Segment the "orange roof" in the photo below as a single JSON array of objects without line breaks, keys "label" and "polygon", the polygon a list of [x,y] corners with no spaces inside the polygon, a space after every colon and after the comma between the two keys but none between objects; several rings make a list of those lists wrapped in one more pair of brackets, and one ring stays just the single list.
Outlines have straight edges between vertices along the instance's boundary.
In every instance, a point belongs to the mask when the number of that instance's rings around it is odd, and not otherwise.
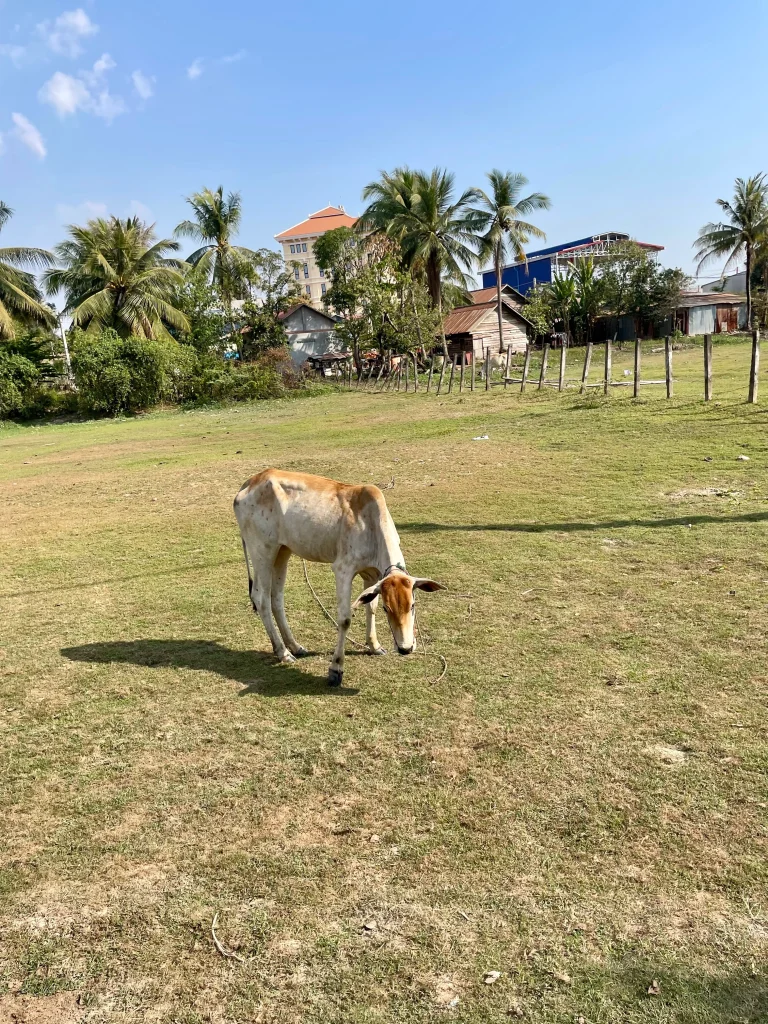
[{"label": "orange roof", "polygon": [[357,218],[351,217],[341,208],[329,206],[312,214],[307,219],[275,236],[278,241],[294,238],[300,236],[317,235],[322,234],[329,230],[341,227],[352,227],[356,222]]}]

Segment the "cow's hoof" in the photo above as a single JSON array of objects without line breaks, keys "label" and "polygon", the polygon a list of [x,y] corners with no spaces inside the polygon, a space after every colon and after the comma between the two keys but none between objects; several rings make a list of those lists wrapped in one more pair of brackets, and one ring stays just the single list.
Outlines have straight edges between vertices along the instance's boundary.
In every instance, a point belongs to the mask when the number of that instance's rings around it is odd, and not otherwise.
[{"label": "cow's hoof", "polygon": [[343,671],[333,667],[330,667],[328,674],[328,684],[331,686],[341,686],[343,679]]},{"label": "cow's hoof", "polygon": [[297,661],[293,654],[287,651],[280,657],[280,663],[285,664],[293,664]]},{"label": "cow's hoof", "polygon": [[376,648],[368,648],[368,654],[375,656],[381,656],[386,655],[386,651],[387,650],[380,646]]},{"label": "cow's hoof", "polygon": [[303,646],[298,645],[296,649],[292,652],[295,658],[300,658],[309,656],[311,652]]}]

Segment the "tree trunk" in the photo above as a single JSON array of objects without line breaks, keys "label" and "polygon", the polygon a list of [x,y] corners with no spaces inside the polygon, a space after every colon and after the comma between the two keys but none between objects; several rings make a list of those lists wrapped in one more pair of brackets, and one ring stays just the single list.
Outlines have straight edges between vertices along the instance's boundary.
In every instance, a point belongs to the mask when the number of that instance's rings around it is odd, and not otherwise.
[{"label": "tree trunk", "polygon": [[496,287],[497,295],[497,311],[499,339],[499,353],[503,352],[504,348],[503,337],[502,295],[501,272],[501,259],[500,246],[497,246],[495,254]]},{"label": "tree trunk", "polygon": [[442,310],[442,298],[440,292],[438,292],[438,311],[440,319],[440,324],[441,340],[444,360],[448,360],[448,350],[444,327],[444,322]]}]

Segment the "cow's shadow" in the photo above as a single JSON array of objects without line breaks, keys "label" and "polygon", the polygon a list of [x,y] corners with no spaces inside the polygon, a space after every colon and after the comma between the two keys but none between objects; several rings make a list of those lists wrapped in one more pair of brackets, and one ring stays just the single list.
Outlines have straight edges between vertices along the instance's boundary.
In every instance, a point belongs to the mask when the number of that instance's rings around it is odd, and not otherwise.
[{"label": "cow's shadow", "polygon": [[[276,697],[301,694],[319,696],[353,696],[360,691],[350,687],[330,687],[327,682],[327,661],[325,656],[307,658],[307,667],[313,667],[310,672],[291,665],[278,664],[272,655],[257,651],[233,650],[217,642],[195,639],[171,640],[145,639],[129,641],[118,641],[80,645],[61,649],[61,655],[72,661],[108,664],[115,663],[133,664],[149,668],[172,667],[211,672],[241,684],[240,697],[251,694]],[[314,672],[315,664],[322,665],[322,675]]]}]

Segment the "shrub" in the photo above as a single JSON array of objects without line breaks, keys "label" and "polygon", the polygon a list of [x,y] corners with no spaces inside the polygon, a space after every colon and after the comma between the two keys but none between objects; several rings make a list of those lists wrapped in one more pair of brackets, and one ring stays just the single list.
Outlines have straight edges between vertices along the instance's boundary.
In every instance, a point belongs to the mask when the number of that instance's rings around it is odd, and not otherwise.
[{"label": "shrub", "polygon": [[29,406],[33,390],[37,389],[40,376],[40,372],[33,362],[21,355],[0,351],[0,416],[4,418],[15,416],[25,418],[30,415]]},{"label": "shrub", "polygon": [[158,403],[163,397],[167,379],[167,369],[170,361],[168,349],[171,345],[136,337],[121,338],[113,329],[106,329],[98,334],[75,333],[72,343],[72,365],[81,408],[88,413],[104,413],[112,415],[146,409]]}]

